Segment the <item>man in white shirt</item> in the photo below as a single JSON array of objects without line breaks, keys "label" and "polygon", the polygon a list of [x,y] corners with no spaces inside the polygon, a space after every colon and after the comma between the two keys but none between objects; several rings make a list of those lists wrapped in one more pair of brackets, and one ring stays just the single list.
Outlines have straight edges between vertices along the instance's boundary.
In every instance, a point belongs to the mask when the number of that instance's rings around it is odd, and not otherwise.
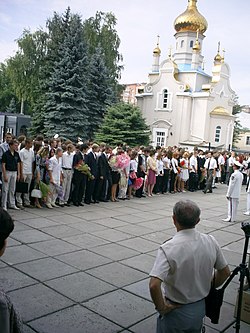
[{"label": "man in white shirt", "polygon": [[49,164],[48,169],[50,180],[50,194],[48,198],[48,203],[45,205],[49,208],[56,207],[58,207],[55,202],[57,198],[58,194],[57,190],[59,185],[61,185],[62,181],[62,157],[63,153],[62,148],[57,148],[54,156],[49,159]]},{"label": "man in white shirt", "polygon": [[189,165],[190,165],[189,183],[189,191],[193,192],[197,190],[198,186],[198,160],[197,162],[198,151],[195,150],[193,153],[193,154],[190,159]]},{"label": "man in white shirt", "polygon": [[206,169],[207,177],[206,186],[203,192],[204,192],[205,195],[208,191],[208,193],[212,193],[212,189],[213,177],[215,177],[216,173],[217,165],[217,163],[214,157],[213,156],[213,152],[209,152],[207,157],[208,157],[205,162],[204,167]]},{"label": "man in white shirt", "polygon": [[65,205],[70,206],[69,201],[70,193],[71,189],[71,185],[73,173],[73,163],[74,151],[74,147],[72,144],[68,144],[70,145],[67,145],[67,150],[63,153],[62,158],[62,165],[63,181],[62,186],[64,195],[63,199],[60,200],[60,206],[64,206]]},{"label": "man in white shirt", "polygon": [[203,319],[205,315],[205,297],[209,294],[214,268],[215,270],[215,287],[220,286],[228,277],[230,273],[227,263],[221,250],[217,242],[213,236],[201,233],[195,230],[195,226],[200,220],[200,209],[193,201],[178,201],[173,208],[173,219],[177,232],[173,238],[160,246],[154,265],[150,273],[150,293],[156,309],[159,313],[157,324],[157,333],[169,333],[184,332],[200,333],[202,328]]},{"label": "man in white shirt", "polygon": [[235,222],[236,220],[237,211],[239,203],[239,201],[241,190],[243,178],[243,174],[239,171],[242,166],[241,162],[235,161],[233,166],[234,172],[231,176],[229,182],[228,190],[226,196],[228,200],[228,216],[225,220],[224,218],[223,221],[228,222]]},{"label": "man in white shirt", "polygon": [[16,197],[17,205],[18,208],[29,207],[30,207],[29,192],[30,187],[33,175],[34,150],[33,152],[32,148],[32,140],[26,138],[25,142],[25,146],[24,148],[20,150],[19,154],[21,161],[21,180],[27,183],[28,183],[28,193],[24,193],[23,197],[24,201],[24,204],[22,200],[21,193],[16,193]]}]

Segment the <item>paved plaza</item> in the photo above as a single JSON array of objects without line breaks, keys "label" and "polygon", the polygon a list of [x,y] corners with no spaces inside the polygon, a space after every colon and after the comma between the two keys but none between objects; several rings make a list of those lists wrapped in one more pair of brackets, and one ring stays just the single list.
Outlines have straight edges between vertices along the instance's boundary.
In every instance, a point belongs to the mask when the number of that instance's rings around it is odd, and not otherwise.
[{"label": "paved plaza", "polygon": [[[8,294],[20,312],[25,323],[25,333],[113,333],[117,332],[154,333],[156,325],[156,312],[150,298],[148,286],[148,274],[152,267],[157,250],[160,244],[174,235],[175,231],[171,218],[174,202],[184,198],[195,200],[202,210],[201,221],[197,227],[199,231],[214,235],[222,247],[231,269],[241,263],[244,240],[244,233],[241,229],[240,222],[249,220],[244,214],[246,202],[245,188],[243,186],[238,215],[238,223],[221,222],[227,215],[226,185],[219,185],[212,194],[203,194],[202,192],[160,195],[149,198],[135,198],[129,201],[103,203],[81,207],[70,207],[50,209],[26,209],[22,211],[10,211],[15,220],[15,229],[9,240],[8,247],[0,263],[0,285]],[[206,332],[218,332],[232,322],[239,275],[226,289],[219,325],[211,325],[209,318],[205,320]],[[250,332],[250,325],[241,322],[241,333]],[[235,332],[232,327],[226,332]]]}]

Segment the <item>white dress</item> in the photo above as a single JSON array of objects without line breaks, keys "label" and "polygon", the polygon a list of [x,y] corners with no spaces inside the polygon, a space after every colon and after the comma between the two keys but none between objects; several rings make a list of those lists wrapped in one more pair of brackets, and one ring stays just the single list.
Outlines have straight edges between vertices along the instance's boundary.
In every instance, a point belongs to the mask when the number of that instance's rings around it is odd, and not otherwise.
[{"label": "white dress", "polygon": [[189,179],[189,171],[188,166],[189,168],[189,163],[188,159],[181,158],[183,159],[180,160],[181,166],[183,162],[184,160],[185,164],[184,163],[183,167],[181,167],[181,180],[186,181]]}]

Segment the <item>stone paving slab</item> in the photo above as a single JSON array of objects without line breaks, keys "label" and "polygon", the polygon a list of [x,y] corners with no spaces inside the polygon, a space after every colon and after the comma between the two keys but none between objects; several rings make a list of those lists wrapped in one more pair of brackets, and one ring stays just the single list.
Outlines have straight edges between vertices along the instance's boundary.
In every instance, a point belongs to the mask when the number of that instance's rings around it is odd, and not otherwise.
[{"label": "stone paving slab", "polygon": [[29,247],[33,248],[45,254],[50,256],[54,256],[71,252],[76,251],[82,249],[79,247],[64,241],[60,239],[54,239],[52,240],[51,240],[40,242],[29,244]]},{"label": "stone paving slab", "polygon": [[[227,216],[226,185],[221,185],[211,193],[206,195],[200,192],[159,195],[151,198],[133,199],[126,201],[103,203],[81,207],[70,207],[51,209],[26,209],[22,211],[9,210],[15,221],[15,230],[8,242],[8,247],[0,263],[0,286],[7,291],[13,302],[19,309],[25,322],[25,333],[113,333],[154,333],[156,325],[156,314],[149,295],[148,284],[148,274],[152,267],[160,243],[176,234],[172,219],[172,209],[175,202],[181,199],[188,198],[197,202],[202,211],[201,220],[197,227],[201,232],[210,233],[215,236],[222,247],[231,269],[240,264],[244,242],[244,234],[239,223],[250,219],[242,214],[246,207],[246,198],[245,187],[243,187],[236,223],[227,223],[220,220]],[[234,307],[239,281],[239,274],[233,280],[226,290],[219,325],[212,325],[208,319],[205,320],[206,332],[218,332],[233,320]],[[250,332],[250,325],[241,322],[241,333]],[[227,332],[235,332],[231,327]]]},{"label": "stone paving slab", "polygon": [[26,245],[22,245],[18,246],[10,247],[2,259],[2,260],[10,265],[13,265],[30,261],[37,259],[40,259],[46,257],[46,255],[40,252],[33,249]]},{"label": "stone paving slab", "polygon": [[90,249],[90,248],[102,245],[107,244],[110,242],[98,237],[93,236],[95,235],[87,234],[88,233],[80,235],[68,237],[63,238],[63,240],[67,242],[82,248],[83,249]]},{"label": "stone paving slab", "polygon": [[[19,221],[16,224],[15,230],[19,230],[18,225],[21,223],[32,228],[39,229],[44,227],[48,227],[58,225],[58,223],[47,218],[46,219],[43,217],[34,217],[34,218],[23,220],[23,219]],[[20,222],[21,221],[23,222]]]},{"label": "stone paving slab", "polygon": [[16,232],[12,235],[12,239],[13,238],[16,240],[26,244],[46,240],[51,240],[54,238],[49,235],[38,230],[32,229],[28,230],[27,230]]},{"label": "stone paving slab", "polygon": [[61,261],[78,269],[85,270],[102,265],[109,263],[111,260],[102,256],[96,254],[87,250],[81,250],[79,251],[67,254],[57,256],[56,258]]},{"label": "stone paving slab", "polygon": [[96,253],[116,261],[128,258],[133,257],[139,254],[140,253],[136,251],[120,245],[115,243],[110,243],[105,245],[104,245],[93,248],[92,251]]},{"label": "stone paving slab", "polygon": [[90,275],[83,272],[79,272],[69,275],[51,280],[45,283],[46,285],[55,290],[66,296],[76,302],[82,302],[111,291],[117,288]]},{"label": "stone paving slab", "polygon": [[114,262],[109,264],[94,268],[87,271],[90,274],[107,282],[112,284],[117,287],[122,287],[135,282],[139,280],[145,279],[148,275],[135,269],[126,266],[116,262]]},{"label": "stone paving slab", "polygon": [[43,258],[45,259],[41,259],[21,264],[16,265],[15,267],[30,276],[40,281],[46,281],[54,278],[72,273],[78,271],[77,269],[71,266],[57,260],[53,258]]},{"label": "stone paving slab", "polygon": [[78,305],[71,307],[31,322],[30,324],[37,332],[42,333],[70,333],[68,332],[77,333],[92,333],[96,332],[111,333],[115,333],[121,331],[122,328],[114,323],[111,322],[95,313],[84,308]]},{"label": "stone paving slab", "polygon": [[11,291],[17,289],[29,286],[37,283],[37,281],[12,267],[7,266],[1,269],[0,278],[0,284],[2,289],[7,292],[7,291]]},{"label": "stone paving slab", "polygon": [[[39,284],[16,290],[9,293],[11,299],[19,311],[24,321],[30,321],[34,319],[51,313],[73,305],[72,301],[56,292],[45,286],[41,284]],[[49,332],[52,333],[52,331]]]},{"label": "stone paving slab", "polygon": [[103,296],[100,296],[82,304],[90,309],[98,313],[116,323],[121,325],[125,328],[128,328],[130,326],[154,313],[151,302],[144,300],[137,296],[131,294],[125,291],[117,290]]},{"label": "stone paving slab", "polygon": [[149,273],[153,266],[155,258],[151,258],[153,257],[147,254],[139,254],[141,255],[136,255],[130,258],[122,260],[119,262],[121,263],[146,273],[147,274]]}]

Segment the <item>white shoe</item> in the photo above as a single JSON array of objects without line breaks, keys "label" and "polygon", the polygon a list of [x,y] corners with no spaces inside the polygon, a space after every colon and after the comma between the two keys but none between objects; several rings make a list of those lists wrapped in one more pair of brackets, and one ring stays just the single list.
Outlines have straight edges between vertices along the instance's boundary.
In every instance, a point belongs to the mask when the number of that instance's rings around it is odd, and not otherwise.
[{"label": "white shoe", "polygon": [[226,222],[230,222],[231,220],[231,218],[224,218],[226,219],[222,219],[222,221]]},{"label": "white shoe", "polygon": [[18,208],[18,207],[14,205],[15,206],[11,206],[8,208],[15,210],[20,210],[20,208]]},{"label": "white shoe", "polygon": [[46,205],[47,208],[52,209],[53,209],[52,205],[48,203]]},{"label": "white shoe", "polygon": [[250,212],[248,211],[247,211],[242,214],[249,216],[250,214]]},{"label": "white shoe", "polygon": [[55,208],[58,208],[60,206],[54,203],[51,203],[51,206]]}]

